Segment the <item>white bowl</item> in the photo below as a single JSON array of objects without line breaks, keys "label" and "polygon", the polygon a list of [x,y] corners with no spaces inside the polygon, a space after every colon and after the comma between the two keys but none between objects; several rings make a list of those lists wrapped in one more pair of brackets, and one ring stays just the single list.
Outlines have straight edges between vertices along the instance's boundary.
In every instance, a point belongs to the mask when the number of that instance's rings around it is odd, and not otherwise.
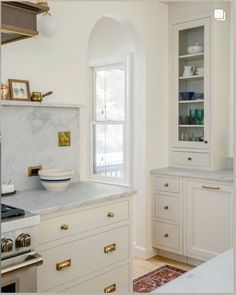
[{"label": "white bowl", "polygon": [[74,171],[72,170],[54,169],[43,169],[38,172],[40,178],[44,179],[53,180],[61,180],[71,178],[74,173]]},{"label": "white bowl", "polygon": [[188,47],[187,50],[189,54],[199,53],[203,52],[203,46],[202,46],[197,43],[195,45],[191,46]]},{"label": "white bowl", "polygon": [[41,180],[41,182],[45,189],[49,191],[63,191],[67,188],[71,181],[71,179],[67,180],[66,180],[50,181],[52,180],[48,181]]}]

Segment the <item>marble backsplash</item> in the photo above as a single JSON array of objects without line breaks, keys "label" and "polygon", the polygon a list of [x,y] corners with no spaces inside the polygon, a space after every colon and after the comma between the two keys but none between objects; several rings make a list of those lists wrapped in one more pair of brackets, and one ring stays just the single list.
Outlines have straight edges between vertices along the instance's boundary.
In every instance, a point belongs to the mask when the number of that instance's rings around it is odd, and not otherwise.
[{"label": "marble backsplash", "polygon": [[[2,183],[6,183],[12,181],[15,185],[15,189],[18,191],[42,187],[38,176],[34,177],[28,177],[28,167],[42,165],[43,168],[63,168],[74,169],[75,172],[74,181],[79,181],[79,108],[44,107],[14,106],[3,106],[1,109],[2,135],[1,173]],[[71,147],[58,147],[58,131],[71,131]]]}]

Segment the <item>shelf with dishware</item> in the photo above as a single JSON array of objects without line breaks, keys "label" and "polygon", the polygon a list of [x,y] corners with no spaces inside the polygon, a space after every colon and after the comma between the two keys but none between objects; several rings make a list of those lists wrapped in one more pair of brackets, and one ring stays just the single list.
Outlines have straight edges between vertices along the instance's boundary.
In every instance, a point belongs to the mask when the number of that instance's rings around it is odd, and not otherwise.
[{"label": "shelf with dishware", "polygon": [[188,54],[180,55],[179,58],[181,60],[198,60],[204,58],[204,52],[199,52],[201,53],[196,53]]},{"label": "shelf with dishware", "polygon": [[196,99],[192,100],[181,100],[180,99],[179,104],[192,104],[195,103],[193,104],[200,103],[204,103],[204,99]]},{"label": "shelf with dishware", "polygon": [[204,79],[204,75],[192,75],[190,76],[180,76],[179,79],[182,80],[197,79]]},{"label": "shelf with dishware", "polygon": [[188,125],[179,125],[180,128],[203,128],[204,126],[205,125],[197,124],[198,125],[191,124],[193,125],[190,124]]}]

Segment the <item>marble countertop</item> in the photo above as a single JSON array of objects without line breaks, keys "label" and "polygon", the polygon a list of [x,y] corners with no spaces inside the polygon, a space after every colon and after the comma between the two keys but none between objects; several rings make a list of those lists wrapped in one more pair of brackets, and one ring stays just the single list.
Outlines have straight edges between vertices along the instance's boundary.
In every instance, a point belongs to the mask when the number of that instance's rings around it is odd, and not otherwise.
[{"label": "marble countertop", "polygon": [[167,167],[166,168],[162,168],[156,169],[151,170],[151,174],[154,175],[159,175],[180,176],[193,178],[206,179],[216,181],[222,181],[226,182],[233,183],[233,171],[231,170],[222,170],[210,171],[181,168]]},{"label": "marble countertop", "polygon": [[233,254],[233,249],[231,249],[216,257],[186,273],[182,275],[178,278],[157,289],[152,292],[157,293],[186,293],[190,294],[195,293],[210,293],[214,294],[221,293],[223,294],[228,293],[233,293]]},{"label": "marble countertop", "polygon": [[2,203],[8,205],[17,207],[25,210],[32,213],[41,215],[46,214],[58,212],[62,210],[91,205],[98,203],[117,199],[130,196],[136,193],[136,190],[132,188],[121,186],[110,185],[91,182],[78,182],[76,183],[71,183],[69,187],[65,191],[59,192],[49,192],[44,189],[21,191],[12,196],[2,197]]}]

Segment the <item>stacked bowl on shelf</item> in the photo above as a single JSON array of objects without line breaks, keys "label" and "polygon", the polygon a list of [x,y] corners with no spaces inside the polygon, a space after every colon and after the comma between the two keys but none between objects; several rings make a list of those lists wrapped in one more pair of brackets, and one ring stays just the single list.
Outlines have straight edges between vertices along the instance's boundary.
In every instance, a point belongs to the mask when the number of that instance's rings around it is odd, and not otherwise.
[{"label": "stacked bowl on shelf", "polygon": [[70,183],[71,181],[72,175],[73,177],[74,172],[73,170],[53,169],[43,169],[38,172],[42,185],[44,186],[46,190],[51,191],[62,191],[66,189]]}]

